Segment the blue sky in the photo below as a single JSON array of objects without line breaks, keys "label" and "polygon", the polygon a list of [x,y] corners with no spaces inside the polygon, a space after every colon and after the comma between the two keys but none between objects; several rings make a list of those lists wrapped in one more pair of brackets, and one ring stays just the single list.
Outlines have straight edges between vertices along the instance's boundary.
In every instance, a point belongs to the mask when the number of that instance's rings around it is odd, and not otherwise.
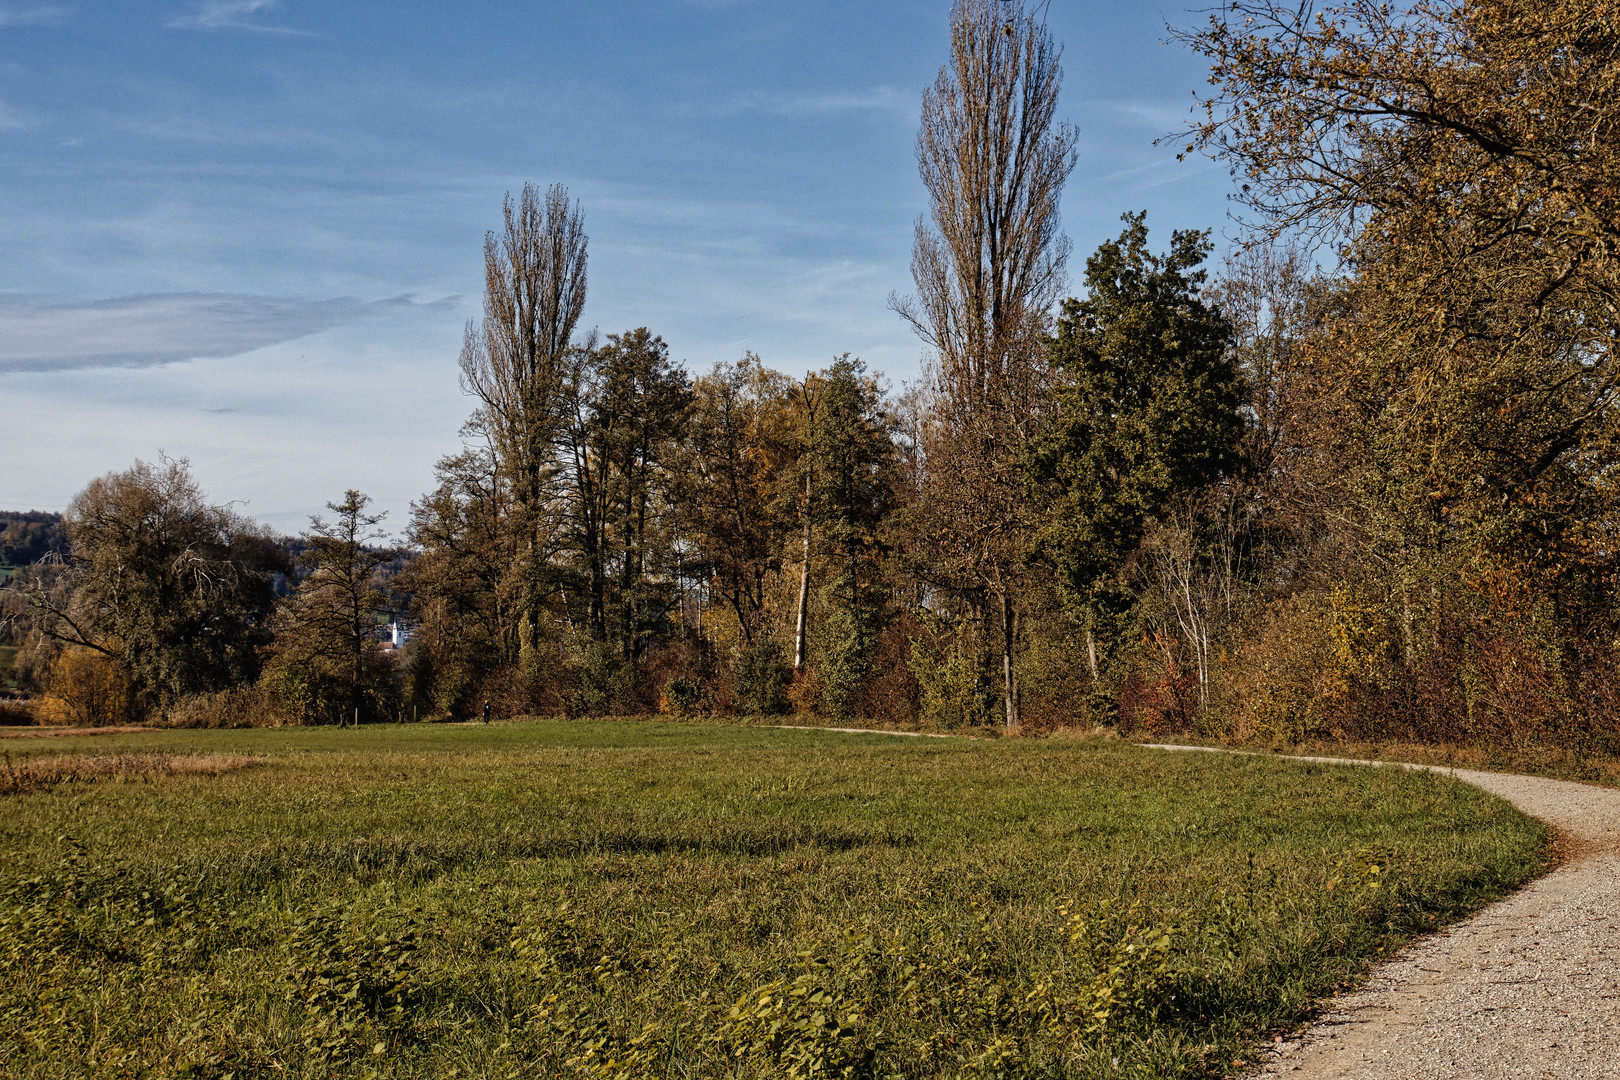
[{"label": "blue sky", "polygon": [[[508,189],[561,181],[582,204],[590,240],[589,296],[583,323],[610,333],[646,324],[695,372],[754,350],[770,365],[798,374],[851,351],[898,383],[917,374],[921,347],[885,305],[890,290],[908,291],[912,224],[925,207],[912,151],[921,93],[946,57],[948,0],[596,0],[587,4],[314,0],[0,1],[0,509],[61,509],[91,477],[160,453],[187,458],[210,496],[290,532],[350,486],[371,493],[397,530],[471,408],[455,379],[461,327],[478,309],[482,242]],[[1076,247],[1072,277],[1125,210],[1144,209],[1161,247],[1174,227],[1227,229],[1226,170],[1152,143],[1184,122],[1205,67],[1165,36],[1164,24],[1194,21],[1181,7],[1051,0],[1048,25],[1065,45],[1063,115],[1081,128],[1080,162],[1064,196],[1064,224]]]}]

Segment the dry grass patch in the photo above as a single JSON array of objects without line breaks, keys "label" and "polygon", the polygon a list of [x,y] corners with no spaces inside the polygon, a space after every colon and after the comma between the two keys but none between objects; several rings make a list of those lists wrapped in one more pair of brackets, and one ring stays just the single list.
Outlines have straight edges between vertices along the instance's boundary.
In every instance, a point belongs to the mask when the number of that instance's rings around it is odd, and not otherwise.
[{"label": "dry grass patch", "polygon": [[0,761],[0,795],[19,794],[70,781],[131,780],[150,780],[160,776],[204,774],[216,775],[262,763],[266,759],[256,756],[216,754],[177,754],[165,752],[65,755],[16,759],[7,753]]}]

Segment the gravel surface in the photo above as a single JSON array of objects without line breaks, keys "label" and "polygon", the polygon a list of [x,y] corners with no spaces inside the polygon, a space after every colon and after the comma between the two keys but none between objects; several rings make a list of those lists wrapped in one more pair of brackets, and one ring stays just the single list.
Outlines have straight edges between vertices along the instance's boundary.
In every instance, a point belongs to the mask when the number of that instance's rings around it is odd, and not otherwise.
[{"label": "gravel surface", "polygon": [[1620,791],[1564,781],[1428,766],[1404,766],[1446,772],[1505,799],[1527,813],[1563,831],[1575,849],[1567,864],[1464,922],[1414,944],[1376,972],[1360,990],[1328,1000],[1321,1018],[1302,1036],[1275,1044],[1257,1075],[1350,1080],[1481,1080],[1501,1078],[1620,1078]]}]

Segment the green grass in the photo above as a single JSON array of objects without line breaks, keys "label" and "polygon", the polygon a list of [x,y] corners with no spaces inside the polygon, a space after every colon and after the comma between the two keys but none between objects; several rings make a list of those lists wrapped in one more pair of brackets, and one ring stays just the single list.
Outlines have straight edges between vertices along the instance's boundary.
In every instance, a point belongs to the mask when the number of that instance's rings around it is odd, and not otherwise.
[{"label": "green grass", "polygon": [[937,740],[682,724],[537,722],[524,724],[156,733],[30,743],[28,754],[160,751],[263,755],[266,765],[223,775],[64,786],[0,801],[0,1073],[8,1077],[328,1077],[1204,1076],[1230,1074],[1265,1030],[1299,1021],[1313,998],[1352,979],[1377,955],[1508,890],[1542,865],[1544,830],[1503,803],[1442,776],[1139,749],[1105,742]]},{"label": "green grass", "polygon": [[1357,741],[1318,739],[1286,744],[1270,739],[1257,739],[1245,744],[1216,739],[1181,736],[1157,737],[1147,741],[1244,750],[1252,753],[1328,757],[1353,760],[1419,764],[1530,775],[1620,788],[1620,758],[1613,749],[1614,739],[1604,734],[1599,739],[1549,738],[1509,746],[1486,742],[1468,745],[1390,741]]}]

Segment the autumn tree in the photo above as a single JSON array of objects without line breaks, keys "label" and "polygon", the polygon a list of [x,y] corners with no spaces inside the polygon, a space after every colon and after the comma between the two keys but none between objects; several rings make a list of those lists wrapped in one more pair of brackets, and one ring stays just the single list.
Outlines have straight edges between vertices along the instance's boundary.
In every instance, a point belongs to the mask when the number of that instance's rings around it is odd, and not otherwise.
[{"label": "autumn tree", "polygon": [[271,575],[285,567],[285,557],[271,534],[229,507],[209,503],[192,476],[187,461],[164,459],[155,464],[138,461],[132,468],[97,478],[75,497],[64,517],[71,548],[66,567],[31,596],[40,633],[64,646],[99,653],[123,667],[144,699],[164,709],[186,696],[252,680],[258,672],[258,650],[268,639],[266,620],[274,604]]},{"label": "autumn tree", "polygon": [[555,515],[556,449],[577,349],[573,337],[586,297],[587,243],[581,211],[559,184],[550,188],[542,198],[535,186],[526,184],[518,200],[505,199],[503,232],[487,234],[485,245],[485,287],[482,319],[468,322],[460,362],[463,388],[480,401],[478,422],[487,434],[507,489],[508,572],[512,575],[510,616],[514,625],[520,657],[533,657],[542,637],[547,600],[557,587],[551,577],[550,539],[557,526]]},{"label": "autumn tree", "polygon": [[934,416],[926,451],[925,495],[916,503],[931,515],[917,526],[932,548],[924,558],[941,584],[970,596],[981,611],[986,597],[994,597],[1000,624],[1004,716],[1008,728],[1018,727],[1015,609],[1023,553],[1031,536],[1031,517],[1017,469],[1032,422],[1047,409],[1049,382],[1041,341],[1062,290],[1069,243],[1059,231],[1060,191],[1075,163],[1075,129],[1057,119],[1061,50],[1021,0],[956,0],[951,17],[951,57],[924,98],[916,155],[931,208],[917,226],[911,266],[918,294],[890,302],[933,351]]},{"label": "autumn tree", "polygon": [[783,550],[791,521],[773,506],[777,485],[793,456],[791,428],[793,386],[785,376],[765,368],[758,357],[750,354],[734,364],[720,365],[694,381],[693,410],[679,465],[674,471],[674,501],[683,541],[693,549],[683,572],[699,579],[734,612],[745,649],[762,630],[769,583],[783,572]]},{"label": "autumn tree", "polygon": [[432,708],[448,716],[466,712],[486,673],[516,662],[517,645],[512,625],[506,499],[507,488],[491,446],[473,441],[460,452],[442,459],[435,468],[437,487],[412,504],[409,538],[419,551],[401,582],[414,598],[413,613],[418,622],[412,657],[412,691]]},{"label": "autumn tree", "polygon": [[1618,369],[1612,341],[1620,330],[1620,142],[1616,136],[1620,41],[1613,5],[1602,0],[1456,0],[1391,6],[1362,0],[1319,8],[1246,1],[1227,6],[1183,38],[1211,59],[1213,92],[1188,144],[1226,160],[1239,175],[1257,226],[1275,234],[1298,229],[1343,242],[1349,276],[1333,347],[1339,386],[1378,412],[1365,445],[1403,446],[1380,475],[1414,494],[1411,513],[1436,523],[1490,564],[1499,594],[1576,587],[1576,579],[1615,572],[1602,535],[1615,514],[1602,463],[1610,460]]},{"label": "autumn tree", "polygon": [[[654,564],[673,548],[662,535],[670,481],[667,467],[684,432],[692,393],[686,373],[670,361],[666,344],[644,327],[621,334],[610,335],[601,347],[583,355],[570,380],[568,421],[563,436],[562,492],[566,510],[566,529],[576,567],[573,617],[599,642],[613,642],[626,661],[641,653],[645,631],[671,608],[672,568]],[[659,571],[654,582],[648,570]]]},{"label": "autumn tree", "polygon": [[1233,645],[1260,608],[1295,588],[1312,566],[1304,554],[1320,543],[1329,514],[1343,518],[1348,504],[1344,462],[1319,455],[1308,425],[1326,407],[1309,358],[1323,302],[1333,290],[1301,245],[1256,243],[1231,252],[1214,280],[1200,291],[1203,303],[1219,310],[1230,328],[1229,348],[1240,387],[1242,424],[1235,462],[1214,484],[1194,487],[1171,496],[1148,523],[1133,576],[1141,625],[1170,669],[1187,664],[1196,675],[1200,706],[1208,706],[1218,652]]}]

